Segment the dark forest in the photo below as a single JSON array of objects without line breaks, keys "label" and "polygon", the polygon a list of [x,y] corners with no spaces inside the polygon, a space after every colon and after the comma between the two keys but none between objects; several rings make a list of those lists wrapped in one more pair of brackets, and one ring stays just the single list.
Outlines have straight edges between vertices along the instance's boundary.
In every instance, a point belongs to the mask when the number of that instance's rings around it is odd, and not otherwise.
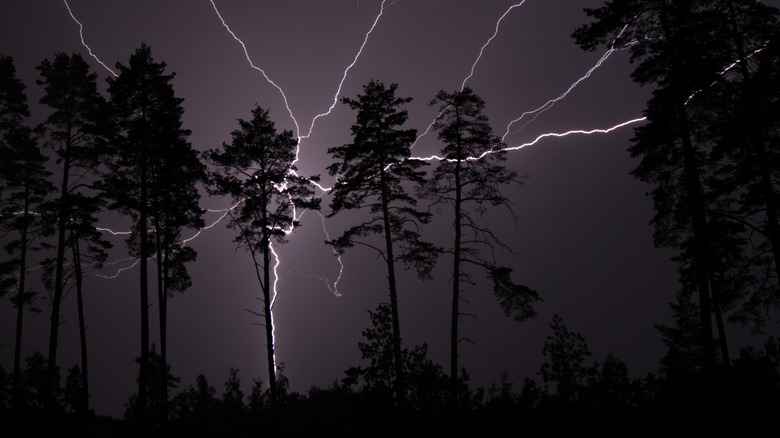
[{"label": "dark forest", "polygon": [[[245,111],[223,144],[197,150],[183,121],[185,98],[174,90],[175,73],[143,42],[102,81],[82,54],[57,52],[37,65],[35,84],[25,84],[18,76],[14,56],[0,54],[0,305],[14,309],[14,344],[0,346],[13,359],[10,369],[0,368],[0,420],[6,436],[365,436],[408,436],[511,433],[531,436],[592,433],[609,436],[777,436],[780,407],[780,344],[776,338],[780,294],[780,10],[755,0],[677,1],[614,0],[583,11],[582,25],[570,30],[572,43],[584,51],[621,50],[630,53],[630,79],[651,92],[625,152],[636,161],[630,176],[647,185],[654,212],[648,219],[656,249],[670,251],[679,281],[665,321],[654,325],[666,351],[653,372],[636,378],[616,353],[594,358],[586,336],[570,328],[558,313],[547,324],[538,372],[514,382],[506,375],[488,386],[475,385],[462,361],[464,346],[471,341],[462,321],[471,317],[467,296],[474,291],[491,295],[505,317],[519,324],[536,319],[546,291],[526,282],[519,267],[503,261],[502,252],[522,252],[506,232],[490,225],[496,215],[516,219],[521,209],[506,192],[529,179],[507,164],[511,148],[492,126],[478,88],[442,89],[433,96],[406,96],[403,83],[371,79],[358,92],[338,99],[338,107],[350,114],[349,143],[328,145],[321,175],[298,169],[299,133],[277,127],[277,115],[261,102]],[[273,315],[279,249],[294,240],[304,212],[345,221],[347,227],[319,242],[337,257],[358,253],[383,273],[370,281],[386,297],[365,314],[353,315],[365,327],[356,346],[362,360],[332,378],[332,384],[295,391],[277,354]],[[245,293],[257,296],[258,309],[248,309],[259,328],[248,346],[262,361],[263,369],[224,369],[224,381],[183,380],[169,361],[169,305],[193,286],[192,267],[199,255],[187,237],[207,230],[205,196],[225,199],[232,206],[223,216],[236,255],[251,261],[253,282]],[[85,298],[93,292],[88,274],[110,262],[115,250],[138,262],[121,280],[134,285],[139,318],[137,343],[121,347],[134,351],[135,391],[123,396],[125,412],[121,418],[98,414],[90,396],[92,367]],[[435,275],[447,276],[447,346],[447,361],[440,363],[430,357],[428,343],[408,343],[399,301],[411,292],[405,274],[412,274],[422,289]],[[408,106],[413,99],[426,100],[438,115],[429,128],[439,148],[434,157],[416,157],[412,150],[423,133],[411,127]],[[79,332],[79,363],[62,363],[63,302],[77,310],[69,319]],[[45,315],[48,349],[23,357],[30,312]],[[110,216],[130,225],[121,240],[110,240],[100,226]],[[728,328],[736,324],[762,341],[743,345],[729,343]],[[45,119],[32,121],[30,105],[44,107]],[[28,103],[28,87],[37,89],[38,103]],[[444,239],[431,238],[434,226]]]}]

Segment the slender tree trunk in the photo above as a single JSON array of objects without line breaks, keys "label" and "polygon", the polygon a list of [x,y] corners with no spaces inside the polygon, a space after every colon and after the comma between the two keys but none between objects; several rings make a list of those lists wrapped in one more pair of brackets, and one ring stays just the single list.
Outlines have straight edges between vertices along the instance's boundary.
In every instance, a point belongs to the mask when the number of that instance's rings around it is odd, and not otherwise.
[{"label": "slender tree trunk", "polygon": [[681,138],[683,145],[684,167],[686,185],[690,200],[690,205],[692,212],[692,220],[696,274],[699,296],[699,301],[701,324],[701,334],[703,343],[705,367],[712,369],[714,362],[714,344],[712,328],[712,305],[710,292],[709,271],[709,245],[706,214],[704,207],[703,194],[696,159],[695,149],[690,139],[687,118],[684,107],[680,105],[677,110],[681,128]]},{"label": "slender tree trunk", "polygon": [[266,349],[268,366],[269,382],[272,422],[272,429],[275,434],[279,411],[279,397],[275,372],[274,342],[273,335],[273,323],[271,301],[270,265],[271,245],[268,229],[267,202],[267,198],[265,195],[262,211],[263,234],[262,238],[263,270],[263,292],[264,318],[266,334]]},{"label": "slender tree trunk", "polygon": [[52,415],[55,407],[54,386],[55,388],[58,337],[58,333],[60,322],[60,310],[64,286],[64,264],[66,244],[66,235],[67,217],[70,211],[68,187],[69,183],[70,159],[70,140],[68,140],[64,147],[62,174],[57,222],[57,249],[55,271],[54,293],[52,297],[52,306],[50,320],[50,332],[45,387],[45,410],[47,414]]},{"label": "slender tree trunk", "polygon": [[24,212],[24,221],[20,233],[20,257],[17,302],[17,310],[16,331],[14,353],[14,363],[12,387],[12,398],[13,406],[16,410],[21,407],[22,400],[21,393],[21,353],[24,311],[25,303],[26,259],[27,255],[29,218],[30,213],[29,208],[29,190],[26,189]]},{"label": "slender tree trunk", "polygon": [[167,375],[168,377],[166,352],[167,348],[167,332],[166,328],[167,312],[167,296],[164,278],[166,270],[166,262],[161,235],[161,228],[158,217],[159,210],[156,205],[159,198],[155,196],[155,209],[158,213],[154,216],[155,238],[155,243],[157,262],[158,313],[160,336],[160,358],[162,365],[160,372],[160,382],[159,395],[160,399],[159,414],[161,424],[167,424],[167,410],[168,387]]},{"label": "slender tree trunk", "polygon": [[730,357],[728,347],[728,342],[726,337],[725,326],[724,322],[718,283],[716,273],[711,269],[710,282],[713,300],[712,299],[713,310],[715,317],[715,322],[719,337],[718,342],[722,358],[722,362],[726,367],[730,367]]},{"label": "slender tree trunk", "polygon": [[403,364],[401,350],[401,341],[396,280],[394,266],[394,258],[391,227],[389,215],[389,204],[385,178],[384,165],[380,173],[382,191],[381,189],[383,220],[386,251],[386,259],[388,274],[393,336],[393,351],[395,375],[394,390],[396,397],[396,406],[401,410],[403,409],[405,396],[404,392],[405,388],[403,370]]},{"label": "slender tree trunk", "polygon": [[147,179],[147,166],[146,159],[143,155],[140,171],[140,206],[138,226],[139,238],[140,276],[139,274],[140,289],[141,333],[141,347],[139,369],[137,401],[136,411],[140,423],[144,424],[147,419],[147,400],[149,353],[149,332],[148,287],[148,244],[147,240],[148,236]]},{"label": "slender tree trunk", "polygon": [[167,309],[168,287],[168,256],[164,254],[163,265],[163,275],[162,286],[163,290],[160,305],[160,339],[161,347],[160,356],[163,368],[161,379],[161,423],[166,424],[168,419],[169,407],[169,371],[167,361]]},{"label": "slender tree trunk", "polygon": [[451,401],[453,408],[457,408],[458,404],[457,396],[458,388],[458,363],[459,323],[460,315],[459,311],[460,293],[460,273],[462,230],[461,228],[462,224],[461,212],[462,206],[461,167],[461,160],[460,141],[458,144],[457,159],[454,175],[455,195],[454,216],[455,226],[454,224],[455,234],[453,260],[453,279],[451,321],[451,347],[450,392]]},{"label": "slender tree trunk", "polygon": [[85,318],[82,287],[83,283],[83,274],[79,249],[78,240],[71,231],[71,244],[75,276],[78,320],[81,356],[81,374],[82,379],[81,398],[81,403],[79,407],[79,414],[86,416],[90,410],[89,405],[88,362]]}]

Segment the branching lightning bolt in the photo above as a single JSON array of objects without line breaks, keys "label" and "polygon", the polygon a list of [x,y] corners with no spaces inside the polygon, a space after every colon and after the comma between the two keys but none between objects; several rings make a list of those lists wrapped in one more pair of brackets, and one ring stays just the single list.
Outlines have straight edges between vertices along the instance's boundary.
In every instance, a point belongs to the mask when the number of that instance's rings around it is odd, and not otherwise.
[{"label": "branching lightning bolt", "polygon": [[246,59],[250,66],[252,68],[260,72],[266,81],[278,90],[282,97],[287,110],[296,127],[296,134],[300,131],[299,125],[291,109],[286,95],[281,87],[272,80],[269,77],[263,69],[255,65],[250,56],[247,48],[243,41],[232,31],[222,16],[213,0],[209,0],[214,10],[222,24],[230,35],[241,45]]},{"label": "branching lightning bolt", "polygon": [[[279,91],[282,96],[287,111],[295,126],[298,140],[295,158],[293,164],[298,160],[301,141],[311,135],[317,120],[330,114],[337,103],[341,90],[350,70],[357,62],[371,34],[377,25],[384,12],[386,0],[382,0],[379,12],[365,36],[363,41],[357,53],[345,70],[339,83],[332,103],[326,111],[317,115],[313,118],[306,135],[301,135],[300,126],[290,106],[284,90],[269,77],[263,69],[255,65],[249,54],[245,44],[230,28],[222,16],[213,0],[209,0],[214,10],[222,24],[231,36],[241,45],[246,59],[250,66],[261,73],[265,80]],[[273,295],[271,309],[278,295],[278,269],[280,265],[280,259],[272,245],[270,248],[275,260],[273,270],[274,274]],[[338,280],[332,284],[325,283],[335,296],[341,296],[337,289]],[[330,190],[313,181],[314,185],[322,190],[323,194]],[[339,279],[343,270],[343,263],[337,253],[340,267]],[[299,218],[297,210],[294,209],[293,215],[295,219]],[[288,230],[283,230],[287,235],[293,231],[292,227]],[[276,330],[272,323],[272,334]]]},{"label": "branching lightning bolt", "polygon": [[[331,114],[338,102],[344,84],[352,68],[356,65],[366,46],[371,35],[374,31],[387,8],[395,3],[382,0],[380,8],[351,63],[345,69],[337,86],[332,102],[327,110],[313,117],[306,133],[303,134],[285,93],[281,86],[272,80],[263,68],[257,66],[251,58],[245,43],[237,36],[224,19],[213,0],[209,0],[222,25],[235,41],[239,43],[250,67],[262,74],[263,78],[280,93],[286,109],[295,126],[298,142],[295,159],[296,162],[300,151],[301,141],[310,137],[318,120]],[[628,48],[628,45],[616,49],[614,45],[599,59],[597,63],[560,95],[534,110],[525,112],[508,124],[502,140],[507,137],[513,124],[518,123],[528,116],[535,115],[521,129],[566,96],[597,69],[616,51]],[[606,134],[625,126],[644,121],[644,117],[626,121],[605,129],[573,130],[560,133],[548,133],[540,135],[533,140],[522,144],[501,149],[503,151],[512,151],[534,145],[546,138],[554,137],[558,138],[574,135]],[[489,45],[497,36],[502,22],[512,10],[525,4],[525,0],[510,6],[496,21],[494,32],[481,47],[477,56],[472,64],[468,75],[462,80],[461,89],[465,88],[467,82],[474,76],[476,69]],[[207,210],[213,213],[222,213],[217,219],[200,229],[187,239],[182,240],[181,244],[185,245],[195,239],[204,231],[214,227],[230,214],[242,201],[228,208],[220,210]],[[279,279],[278,270],[281,262],[275,248],[271,245],[270,250],[274,258],[273,275],[273,295],[270,305],[272,310],[278,296],[277,289]],[[100,60],[86,43],[83,36],[83,27],[73,14],[66,0],[63,0],[72,19],[78,24],[82,45],[88,50],[90,55],[115,77],[116,73]],[[344,266],[338,253],[334,250],[340,266],[338,275],[335,281],[331,282],[326,277],[318,276],[335,296],[342,296],[338,289],[338,284],[342,277]],[[139,262],[136,258],[133,264],[119,269],[114,276],[96,275],[103,278],[116,278],[120,273],[133,267]],[[319,213],[321,219],[323,230],[328,240],[330,239],[323,214]],[[98,229],[116,235],[126,235],[130,232],[118,232],[103,228]],[[311,181],[321,190],[323,195],[332,189]],[[432,161],[444,158],[433,155],[417,159]],[[415,143],[432,129],[433,121],[423,134],[418,137]],[[472,160],[479,159],[494,151],[488,151],[479,156],[468,158]],[[303,213],[294,212],[294,219],[300,218]],[[112,264],[126,262],[134,259],[123,259]],[[293,231],[292,227],[284,231],[288,234]],[[272,321],[272,333],[275,328]]]},{"label": "branching lightning bolt", "polygon": [[553,107],[558,102],[564,99],[582,82],[590,77],[594,71],[600,67],[615,51],[628,49],[630,46],[618,48],[610,48],[588,71],[569,86],[569,88],[557,97],[549,100],[536,109],[524,112],[521,116],[513,120],[507,125],[506,130],[501,138],[503,142],[510,133],[511,126],[522,121],[523,118],[530,115],[534,115],[531,119],[524,124],[518,129],[511,133],[519,132],[529,124],[536,120],[536,118]]}]

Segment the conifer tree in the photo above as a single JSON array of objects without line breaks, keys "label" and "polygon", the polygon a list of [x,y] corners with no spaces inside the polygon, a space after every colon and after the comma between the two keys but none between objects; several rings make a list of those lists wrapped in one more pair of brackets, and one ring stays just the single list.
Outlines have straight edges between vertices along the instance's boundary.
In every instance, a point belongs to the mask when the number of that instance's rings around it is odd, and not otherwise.
[{"label": "conifer tree", "polygon": [[[181,247],[180,234],[185,227],[197,228],[202,225],[196,183],[203,179],[203,167],[187,139],[191,131],[182,128],[183,99],[176,96],[172,84],[175,73],[166,74],[167,63],[153,61],[150,47],[143,43],[130,57],[128,66],[117,63],[119,75],[108,80],[113,120],[112,159],[104,183],[110,202],[109,207],[129,216],[133,222],[132,233],[127,242],[131,253],[139,259],[139,283],[141,318],[141,352],[138,360],[139,366],[138,388],[135,408],[139,421],[146,422],[148,385],[151,378],[149,374],[149,306],[148,261],[153,256],[157,262],[157,280],[161,328],[161,344],[165,343],[166,303],[169,292],[185,289],[189,282],[183,263],[194,259],[194,251]],[[166,419],[168,385],[164,382],[168,375],[164,373],[158,377],[163,381],[157,388],[166,394],[160,394],[161,422]],[[161,360],[165,360],[165,347],[161,345]]]},{"label": "conifer tree", "polygon": [[206,160],[214,166],[210,174],[210,191],[214,194],[229,197],[239,205],[230,212],[229,228],[236,230],[235,243],[251,254],[262,295],[263,310],[258,315],[262,317],[265,329],[266,349],[272,419],[278,416],[281,389],[279,384],[274,354],[272,303],[274,296],[272,273],[273,245],[286,243],[288,234],[301,225],[296,214],[298,209],[318,209],[320,199],[315,197],[311,180],[298,176],[294,163],[296,159],[297,141],[290,130],[277,132],[267,110],[257,106],[252,111],[252,118],[248,120],[238,119],[239,128],[231,132],[232,140],[230,144],[223,144],[222,150],[213,149],[206,152]]},{"label": "conifer tree", "polygon": [[525,286],[513,283],[510,277],[511,269],[498,266],[495,259],[495,250],[499,248],[510,250],[491,229],[480,223],[479,218],[488,212],[490,208],[505,207],[514,218],[509,199],[501,193],[501,187],[512,183],[519,184],[520,180],[516,172],[508,170],[502,163],[506,159],[502,140],[494,135],[487,118],[483,113],[484,101],[466,86],[462,91],[450,92],[440,91],[430,105],[439,105],[439,115],[433,126],[443,144],[442,158],[423,190],[424,195],[432,200],[433,204],[451,208],[453,220],[451,227],[454,233],[451,247],[444,251],[452,255],[452,290],[450,344],[450,357],[451,403],[457,404],[458,384],[458,346],[460,341],[459,324],[461,316],[460,305],[464,285],[477,285],[469,268],[476,267],[484,271],[493,282],[496,294],[507,316],[513,315],[516,322],[535,317],[532,303],[541,300],[536,292]]},{"label": "conifer tree", "polygon": [[[367,212],[368,218],[344,231],[342,235],[330,243],[340,253],[356,245],[361,245],[375,250],[386,263],[393,336],[394,388],[397,404],[402,405],[404,392],[401,339],[398,306],[396,263],[401,262],[416,269],[420,278],[428,278],[439,250],[421,238],[420,225],[430,222],[430,213],[417,209],[417,200],[409,190],[408,185],[421,185],[425,182],[424,161],[410,158],[410,147],[416,136],[416,130],[402,128],[409,115],[401,107],[412,99],[396,97],[397,83],[387,87],[379,81],[373,80],[363,87],[364,94],[358,95],[357,99],[343,98],[342,102],[357,111],[356,123],[352,125],[353,142],[342,146],[332,147],[328,151],[336,161],[328,167],[329,173],[339,178],[331,192],[330,217],[348,210],[359,210]],[[368,238],[372,235],[378,235],[383,241],[377,244]]]},{"label": "conifer tree", "polygon": [[106,250],[111,246],[94,227],[102,202],[96,187],[99,177],[101,158],[104,142],[106,125],[103,121],[106,113],[106,102],[97,91],[96,74],[91,72],[88,65],[79,54],[68,55],[58,52],[52,61],[46,59],[37,67],[42,77],[36,82],[43,87],[45,93],[40,102],[51,110],[43,125],[49,145],[54,151],[57,158],[59,183],[58,193],[49,210],[56,228],[56,256],[53,262],[52,303],[50,322],[48,369],[53,370],[56,366],[62,299],[71,277],[75,282],[77,300],[82,362],[81,366],[83,390],[80,412],[88,411],[88,372],[85,316],[83,309],[83,259],[101,264],[107,256]]},{"label": "conifer tree", "polygon": [[27,283],[27,273],[30,265],[28,255],[41,247],[41,238],[48,233],[48,224],[42,220],[42,210],[47,197],[55,190],[48,178],[52,175],[47,168],[47,157],[42,154],[38,140],[26,122],[30,115],[24,85],[17,77],[12,57],[0,56],[0,154],[3,158],[0,162],[0,236],[9,238],[3,247],[11,259],[0,263],[0,297],[10,294],[12,302],[17,309],[15,335],[12,386],[12,404],[19,408],[22,383],[21,352],[25,310],[30,308],[35,294]]}]

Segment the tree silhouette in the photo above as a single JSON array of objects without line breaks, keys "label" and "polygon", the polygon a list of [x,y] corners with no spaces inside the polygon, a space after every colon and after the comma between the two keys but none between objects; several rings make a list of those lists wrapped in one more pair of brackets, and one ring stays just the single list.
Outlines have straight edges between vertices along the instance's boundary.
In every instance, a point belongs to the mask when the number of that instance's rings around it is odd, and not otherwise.
[{"label": "tree silhouette", "polygon": [[[192,259],[192,253],[187,257],[176,259],[174,243],[183,227],[199,225],[199,211],[195,204],[197,197],[193,188],[200,168],[195,155],[186,139],[190,131],[181,128],[182,99],[175,96],[171,82],[175,74],[165,74],[166,63],[153,61],[150,47],[143,44],[130,57],[128,67],[117,62],[118,77],[108,79],[114,125],[112,160],[109,164],[110,171],[105,178],[105,187],[111,202],[109,207],[129,216],[133,222],[132,235],[127,241],[131,254],[139,258],[141,321],[141,352],[138,362],[140,368],[135,412],[142,423],[146,421],[147,399],[149,379],[149,334],[148,259],[154,254],[157,258],[161,311],[167,296],[166,275],[172,275],[170,269],[181,269],[180,263]],[[171,193],[171,205],[165,207],[162,199]],[[157,387],[166,392],[168,385]],[[166,410],[164,400],[161,409]]]},{"label": "tree silhouette", "polygon": [[[423,190],[424,195],[432,199],[434,205],[445,205],[453,209],[453,246],[445,251],[452,255],[452,300],[451,309],[450,352],[451,403],[457,404],[458,384],[458,346],[460,341],[459,322],[462,315],[459,309],[464,284],[476,285],[466,265],[476,266],[486,271],[489,278],[493,281],[495,292],[507,316],[513,315],[517,322],[536,316],[531,304],[541,299],[536,292],[527,287],[513,283],[510,278],[511,269],[496,265],[495,252],[497,248],[509,249],[489,228],[480,224],[478,218],[487,213],[490,207],[506,207],[514,218],[509,199],[501,193],[501,186],[521,182],[517,173],[506,169],[501,162],[506,159],[502,141],[494,135],[487,118],[483,113],[484,101],[469,88],[456,92],[439,91],[431,105],[438,105],[440,112],[432,127],[439,132],[438,137],[444,144],[441,152],[443,156]],[[483,253],[489,254],[493,258],[485,257]]]},{"label": "tree silhouette", "polygon": [[39,102],[49,107],[51,111],[43,124],[49,143],[56,155],[60,180],[57,197],[50,208],[52,223],[56,223],[56,257],[54,261],[49,342],[48,369],[53,370],[56,366],[62,297],[72,278],[76,287],[81,350],[83,391],[80,412],[87,412],[89,408],[86,330],[82,291],[83,277],[83,259],[101,264],[107,257],[106,249],[111,246],[94,227],[102,201],[95,190],[95,185],[99,178],[100,166],[105,126],[106,102],[97,91],[96,74],[91,72],[88,65],[79,54],[68,55],[58,52],[52,61],[46,59],[37,67],[42,77],[36,82],[43,87],[45,93]]},{"label": "tree silhouette", "polygon": [[[158,121],[164,116],[164,125],[170,128],[160,132],[159,141],[166,146],[156,151],[156,160],[150,168],[150,205],[152,218],[153,242],[157,271],[158,312],[160,336],[160,359],[167,364],[167,320],[168,298],[173,296],[175,292],[183,292],[191,286],[191,280],[185,264],[195,261],[197,254],[194,248],[182,245],[182,231],[186,229],[200,229],[204,224],[202,217],[203,211],[199,206],[200,195],[197,185],[206,180],[205,167],[187,139],[190,134],[189,130],[182,129],[182,99],[166,93],[166,111],[157,117]],[[160,422],[167,423],[168,397],[167,373],[160,376],[163,381],[160,387]]]},{"label": "tree silhouette", "polygon": [[21,358],[24,312],[31,304],[35,294],[27,283],[27,272],[29,268],[28,254],[40,248],[39,238],[48,233],[48,224],[42,220],[42,209],[47,196],[55,189],[48,179],[51,175],[46,166],[48,160],[42,153],[32,131],[26,124],[29,114],[24,84],[17,78],[12,57],[0,56],[0,154],[3,158],[0,163],[0,237],[10,236],[4,247],[11,259],[0,263],[0,296],[11,294],[11,300],[17,309],[16,320],[12,385],[11,393],[14,407],[19,407],[22,375]]},{"label": "tree silhouette", "polygon": [[294,163],[297,149],[297,141],[289,129],[278,133],[266,110],[256,105],[249,120],[238,119],[239,129],[231,132],[232,140],[230,144],[223,144],[223,150],[208,150],[205,157],[215,168],[210,172],[211,192],[218,195],[229,196],[239,204],[230,214],[229,228],[236,229],[235,243],[249,252],[254,263],[255,271],[262,293],[263,311],[259,314],[264,320],[272,418],[278,415],[279,393],[275,364],[272,314],[273,286],[271,278],[273,243],[285,244],[287,234],[300,225],[296,215],[296,209],[318,209],[320,199],[314,197],[311,181],[296,175]]},{"label": "tree silhouette", "polygon": [[546,385],[550,383],[555,384],[557,398],[564,403],[569,403],[581,400],[587,376],[587,368],[584,362],[591,354],[584,336],[579,333],[570,331],[563,322],[563,318],[556,314],[549,326],[554,332],[546,338],[543,349],[543,355],[549,358],[549,362],[544,363],[539,371]]},{"label": "tree silhouette", "polygon": [[718,19],[726,31],[725,41],[727,57],[740,61],[710,89],[712,111],[702,113],[708,125],[706,132],[714,146],[712,154],[719,164],[719,170],[707,182],[719,196],[719,201],[709,206],[732,224],[732,228],[740,232],[741,244],[729,264],[728,277],[734,284],[727,292],[726,306],[744,297],[743,307],[731,317],[744,322],[751,320],[758,328],[766,323],[768,310],[777,309],[780,302],[780,237],[778,179],[777,126],[778,114],[777,97],[780,93],[777,82],[780,71],[778,67],[778,24],[780,10],[759,2],[740,0],[720,0],[711,7],[719,14]]},{"label": "tree silhouette", "polygon": [[[146,410],[140,413],[136,410],[139,405],[136,400],[139,394],[132,394],[126,405],[125,418],[134,421],[151,421],[157,424],[163,424],[164,422],[160,415],[167,415],[167,411],[160,406],[167,402],[166,397],[169,392],[177,388],[180,381],[180,377],[176,377],[171,374],[171,365],[162,361],[161,355],[157,352],[156,344],[152,343],[150,347],[148,360],[149,371],[148,369],[149,381],[147,387],[147,393],[146,397],[148,405]],[[158,387],[165,384],[168,388],[164,391]],[[144,420],[137,418],[139,415],[143,416]],[[136,358],[137,362],[141,358]]]},{"label": "tree silhouette", "polygon": [[[349,228],[338,238],[330,242],[339,254],[357,244],[374,249],[386,263],[392,321],[394,374],[394,389],[398,406],[403,404],[403,374],[401,340],[398,310],[398,297],[395,268],[398,261],[415,268],[421,278],[428,278],[438,252],[431,244],[421,239],[420,225],[429,222],[431,215],[415,208],[418,201],[409,193],[406,184],[424,184],[424,172],[420,169],[427,163],[410,158],[410,147],[416,136],[416,129],[400,129],[409,116],[401,107],[412,99],[396,97],[397,83],[387,87],[379,81],[373,80],[363,87],[364,93],[355,100],[344,97],[341,101],[357,111],[356,122],[351,128],[354,142],[341,146],[329,148],[328,151],[336,161],[328,167],[330,175],[338,175],[338,180],[331,192],[330,217],[347,210],[367,210],[370,218]],[[371,234],[383,237],[383,243],[376,245],[367,239]]]},{"label": "tree silhouette", "polygon": [[[362,358],[370,361],[366,367],[352,367],[345,371],[347,377],[342,381],[347,388],[358,386],[363,397],[376,403],[375,407],[391,405],[395,379],[394,345],[390,305],[381,302],[376,309],[368,311],[372,326],[362,331],[364,341],[357,344]],[[411,350],[402,348],[402,362],[404,375],[407,382],[404,396],[409,408],[428,413],[439,412],[444,403],[446,380],[441,368],[427,357],[427,344],[423,343]]]},{"label": "tree silhouette", "polygon": [[721,80],[723,69],[735,61],[729,48],[728,28],[710,3],[694,0],[671,2],[663,0],[645,2],[620,0],[595,9],[586,9],[586,13],[597,21],[579,28],[572,34],[583,49],[593,49],[600,45],[615,47],[630,47],[633,61],[639,61],[631,76],[640,84],[654,84],[658,86],[646,107],[647,124],[636,129],[630,153],[642,160],[632,175],[655,186],[652,195],[656,212],[653,221],[656,246],[676,248],[679,252],[675,259],[680,265],[682,288],[696,290],[700,314],[700,339],[702,343],[705,368],[711,371],[715,362],[715,342],[713,332],[713,313],[718,332],[721,360],[727,364],[729,359],[722,314],[726,286],[722,269],[729,265],[728,256],[737,252],[735,234],[730,225],[710,209],[716,194],[705,182],[716,170],[707,133],[709,127],[701,114],[716,110],[722,102],[709,102],[710,85]]}]

